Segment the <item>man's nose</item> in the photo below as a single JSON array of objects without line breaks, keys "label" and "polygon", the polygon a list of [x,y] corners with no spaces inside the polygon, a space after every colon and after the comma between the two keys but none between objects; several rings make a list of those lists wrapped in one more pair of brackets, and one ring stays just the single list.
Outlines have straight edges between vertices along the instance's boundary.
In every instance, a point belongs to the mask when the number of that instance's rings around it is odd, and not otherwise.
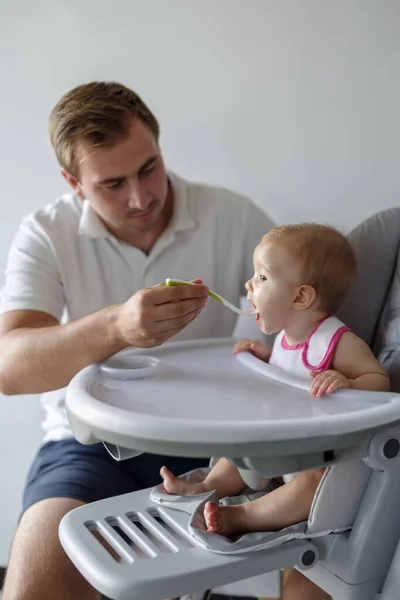
[{"label": "man's nose", "polygon": [[129,198],[128,202],[129,208],[133,209],[137,209],[141,211],[146,210],[149,204],[149,198],[145,190],[139,181],[132,181],[129,185]]}]

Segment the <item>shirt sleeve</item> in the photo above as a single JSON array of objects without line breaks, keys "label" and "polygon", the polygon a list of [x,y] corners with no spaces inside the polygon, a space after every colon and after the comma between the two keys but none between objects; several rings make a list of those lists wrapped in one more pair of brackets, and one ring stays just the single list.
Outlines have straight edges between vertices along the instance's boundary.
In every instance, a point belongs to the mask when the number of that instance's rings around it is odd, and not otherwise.
[{"label": "shirt sleeve", "polygon": [[60,320],[64,311],[65,303],[64,291],[59,269],[53,247],[49,236],[43,227],[32,215],[24,219],[12,243],[8,257],[5,275],[5,283],[0,295],[0,315],[15,310],[34,310],[47,313]]}]

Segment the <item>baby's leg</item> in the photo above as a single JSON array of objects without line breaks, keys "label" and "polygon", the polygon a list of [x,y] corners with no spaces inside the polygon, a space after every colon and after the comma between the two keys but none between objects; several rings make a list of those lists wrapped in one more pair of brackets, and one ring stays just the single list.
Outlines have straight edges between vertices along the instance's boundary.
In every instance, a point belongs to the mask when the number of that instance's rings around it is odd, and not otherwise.
[{"label": "baby's leg", "polygon": [[305,520],[308,518],[315,493],[324,471],[324,467],[302,472],[290,482],[258,499],[248,503],[234,506],[219,506],[213,502],[208,502],[205,507],[204,515],[208,531],[217,532],[229,537],[236,534],[260,531],[274,531]]},{"label": "baby's leg", "polygon": [[237,495],[244,489],[245,483],[241,477],[238,469],[226,458],[220,458],[208,474],[203,482],[199,483],[193,483],[174,476],[172,472],[165,467],[161,467],[160,474],[163,479],[163,483],[164,487],[169,494],[180,495],[195,495],[214,490],[216,490],[218,498]]}]

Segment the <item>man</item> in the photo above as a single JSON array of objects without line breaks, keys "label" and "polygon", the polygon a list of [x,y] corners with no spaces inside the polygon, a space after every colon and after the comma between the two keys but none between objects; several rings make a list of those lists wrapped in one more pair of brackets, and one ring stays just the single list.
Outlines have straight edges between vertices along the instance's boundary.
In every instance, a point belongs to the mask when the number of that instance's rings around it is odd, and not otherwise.
[{"label": "man", "polygon": [[0,391],[5,394],[41,393],[45,414],[45,438],[31,468],[24,493],[22,515],[12,549],[3,600],[69,599],[94,600],[100,597],[73,567],[58,541],[58,523],[67,512],[84,503],[154,485],[159,479],[159,467],[165,463],[178,474],[204,464],[205,460],[163,457],[145,454],[121,463],[113,462],[101,445],[81,446],[71,435],[64,407],[65,389],[72,377],[85,366],[103,360],[127,346],[153,347],[176,335],[181,339],[231,335],[235,324],[235,315],[214,302],[207,303],[208,286],[203,285],[169,288],[162,283],[167,276],[188,279],[198,278],[237,304],[245,282],[252,272],[252,251],[272,222],[247,199],[218,188],[190,183],[165,170],[158,142],[159,128],[155,118],[136,93],[119,84],[102,82],[79,86],[62,97],[50,116],[50,136],[64,177],[74,192],[24,219],[10,250],[0,312]]}]

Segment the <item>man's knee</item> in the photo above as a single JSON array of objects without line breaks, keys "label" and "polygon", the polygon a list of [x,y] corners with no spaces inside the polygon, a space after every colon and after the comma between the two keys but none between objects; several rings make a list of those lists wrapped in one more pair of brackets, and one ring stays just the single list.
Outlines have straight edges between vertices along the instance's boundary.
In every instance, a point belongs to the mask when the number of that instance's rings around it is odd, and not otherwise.
[{"label": "man's knee", "polygon": [[77,500],[62,498],[54,498],[44,500],[33,505],[25,512],[19,524],[12,548],[3,593],[3,600],[43,600],[57,598],[61,600],[72,600],[78,597],[83,600],[97,600],[101,597],[89,585],[75,568],[64,551],[58,539],[58,527],[63,516],[83,503]]},{"label": "man's knee", "polygon": [[284,572],[283,581],[283,600],[331,600],[331,597],[327,593],[317,586],[301,573],[295,569],[289,569]]}]

